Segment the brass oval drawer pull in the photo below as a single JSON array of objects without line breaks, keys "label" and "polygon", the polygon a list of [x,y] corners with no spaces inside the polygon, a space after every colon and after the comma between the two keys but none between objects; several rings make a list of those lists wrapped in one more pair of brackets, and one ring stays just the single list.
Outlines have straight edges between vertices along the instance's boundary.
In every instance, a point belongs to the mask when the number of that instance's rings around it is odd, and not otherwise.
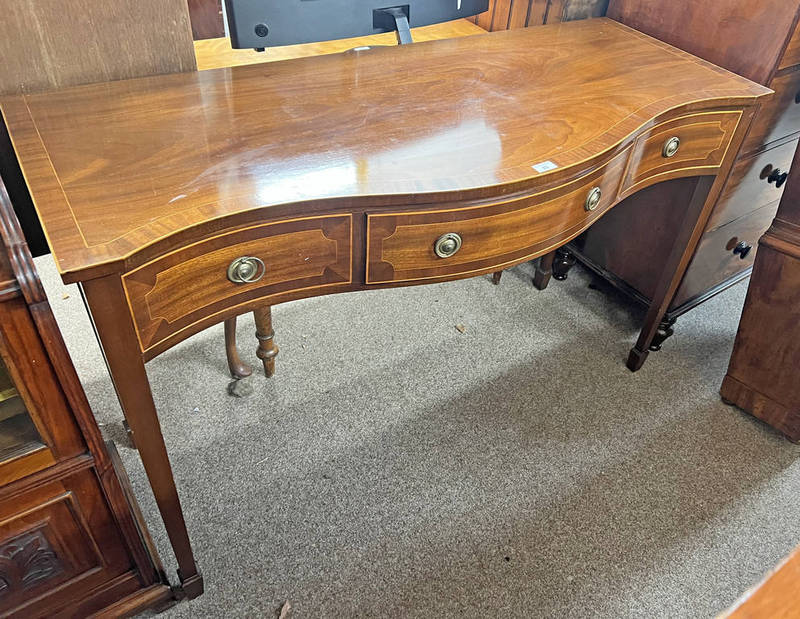
[{"label": "brass oval drawer pull", "polygon": [[243,256],[232,261],[227,270],[227,276],[230,281],[234,283],[250,283],[255,282],[261,279],[265,273],[265,266],[262,260],[256,257],[247,256]]},{"label": "brass oval drawer pull", "polygon": [[437,256],[441,258],[449,258],[458,252],[462,245],[462,239],[460,235],[456,233],[446,233],[437,239],[434,245],[434,250]]},{"label": "brass oval drawer pull", "polygon": [[674,156],[678,151],[680,147],[680,140],[677,136],[673,136],[666,141],[662,150],[662,156],[665,158],[670,158]]},{"label": "brass oval drawer pull", "polygon": [[590,190],[587,196],[584,206],[586,211],[594,211],[599,205],[602,194],[600,187],[595,187]]}]

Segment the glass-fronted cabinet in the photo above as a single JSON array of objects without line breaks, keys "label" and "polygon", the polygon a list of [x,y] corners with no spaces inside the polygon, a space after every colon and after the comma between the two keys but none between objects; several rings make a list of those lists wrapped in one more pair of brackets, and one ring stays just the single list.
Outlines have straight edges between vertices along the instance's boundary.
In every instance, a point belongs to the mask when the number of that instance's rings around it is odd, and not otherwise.
[{"label": "glass-fronted cabinet", "polygon": [[12,459],[44,447],[41,437],[14,383],[4,362],[0,359],[0,462]]},{"label": "glass-fronted cabinet", "polygon": [[0,282],[0,484],[6,484],[45,469],[63,460],[85,452],[86,446],[49,357],[45,350],[29,307],[19,293],[9,294],[3,300]]},{"label": "glass-fronted cabinet", "polygon": [[[131,616],[151,605],[159,605],[174,597],[150,540],[116,450],[104,443],[40,282],[0,177],[0,617],[40,617]],[[0,118],[0,148],[4,126]]]}]

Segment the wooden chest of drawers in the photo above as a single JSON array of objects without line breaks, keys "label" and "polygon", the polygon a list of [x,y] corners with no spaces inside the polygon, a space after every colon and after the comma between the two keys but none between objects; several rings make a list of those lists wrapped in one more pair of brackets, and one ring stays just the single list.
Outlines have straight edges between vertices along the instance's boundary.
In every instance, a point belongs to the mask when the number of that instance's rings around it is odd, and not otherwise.
[{"label": "wooden chest of drawers", "polygon": [[[775,215],[790,164],[800,136],[800,32],[797,28],[799,2],[780,0],[717,0],[711,5],[683,0],[667,3],[650,0],[610,0],[608,16],[776,90],[776,94],[759,109],[725,187],[709,219],[690,266],[664,317],[668,325],[683,313],[750,274],[759,239]],[[680,179],[632,196],[565,248],[587,266],[645,304],[649,303],[672,239],[681,224],[682,210],[690,198],[695,180]],[[554,265],[555,276],[564,276],[574,259],[563,252]]]}]

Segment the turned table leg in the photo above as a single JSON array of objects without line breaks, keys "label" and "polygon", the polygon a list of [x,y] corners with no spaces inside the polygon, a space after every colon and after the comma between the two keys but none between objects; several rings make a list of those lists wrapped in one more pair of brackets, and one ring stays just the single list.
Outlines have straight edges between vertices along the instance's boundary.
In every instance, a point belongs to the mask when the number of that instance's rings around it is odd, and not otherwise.
[{"label": "turned table leg", "polygon": [[503,272],[504,271],[497,271],[492,274],[492,283],[496,285],[500,283]]},{"label": "turned table leg", "polygon": [[131,430],[179,566],[178,573],[182,586],[179,594],[191,599],[203,593],[203,579],[196,565],[154,402],[135,328],[129,313],[127,301],[119,276],[110,275],[82,283],[82,291],[93,322],[126,420]]},{"label": "turned table leg", "polygon": [[266,377],[272,377],[275,372],[275,358],[279,351],[278,347],[274,344],[274,332],[272,324],[271,306],[266,306],[253,311],[256,328],[256,336],[258,340],[258,347],[256,351],[258,358],[262,360]]},{"label": "turned table leg", "polygon": [[555,250],[542,256],[536,263],[533,281],[534,286],[539,290],[543,290],[547,288],[552,275],[553,264],[556,254]]},{"label": "turned table leg", "polygon": [[235,316],[224,321],[224,329],[226,356],[229,370],[233,378],[240,379],[248,377],[252,374],[252,367],[241,360],[236,343],[236,330],[237,318]]},{"label": "turned table leg", "polygon": [[554,258],[551,264],[552,277],[558,281],[566,281],[569,272],[576,263],[575,255],[565,247],[562,247],[554,251]]}]

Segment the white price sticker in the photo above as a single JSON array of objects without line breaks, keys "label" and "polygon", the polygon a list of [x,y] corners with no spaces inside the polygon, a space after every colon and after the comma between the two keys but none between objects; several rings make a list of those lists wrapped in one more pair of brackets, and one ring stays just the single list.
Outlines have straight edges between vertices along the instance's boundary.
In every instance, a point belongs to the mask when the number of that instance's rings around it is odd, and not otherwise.
[{"label": "white price sticker", "polygon": [[558,165],[553,162],[548,160],[537,164],[533,165],[533,169],[539,173],[547,172],[558,168]]}]

